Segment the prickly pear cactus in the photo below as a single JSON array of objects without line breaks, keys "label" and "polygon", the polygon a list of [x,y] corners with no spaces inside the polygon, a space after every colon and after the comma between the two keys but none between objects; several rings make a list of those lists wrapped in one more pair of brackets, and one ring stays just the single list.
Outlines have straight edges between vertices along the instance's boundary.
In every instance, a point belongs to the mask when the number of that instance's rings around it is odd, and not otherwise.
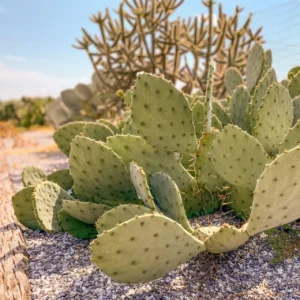
[{"label": "prickly pear cactus", "polygon": [[230,251],[236,249],[242,245],[246,243],[249,238],[249,236],[245,229],[238,229],[235,227],[227,224],[223,224],[208,237],[205,241],[206,250],[209,252],[217,254],[217,253],[221,253]]},{"label": "prickly pear cactus", "polygon": [[23,168],[22,175],[22,181],[25,187],[31,186],[35,186],[40,183],[46,180],[47,176],[42,170],[36,167],[32,166],[27,166]]},{"label": "prickly pear cactus", "polygon": [[96,220],[107,211],[111,209],[109,206],[97,203],[85,202],[70,200],[63,200],[62,202],[62,206],[65,212],[67,213],[74,218],[83,222],[87,224],[95,224]]},{"label": "prickly pear cactus", "polygon": [[140,74],[138,78],[132,94],[132,112],[131,116],[133,125],[141,136],[151,145],[156,148],[166,150],[173,152],[186,153],[194,153],[197,149],[197,141],[192,119],[192,113],[188,103],[183,94],[174,87],[172,83],[154,75],[146,74]]},{"label": "prickly pear cactus", "polygon": [[261,144],[254,138],[236,126],[231,125],[227,125],[213,142],[211,150],[211,157],[213,165],[218,174],[228,182],[233,185],[250,190],[254,189],[256,183],[256,179],[260,176],[267,162],[267,155]]},{"label": "prickly pear cactus", "polygon": [[299,218],[300,206],[299,196],[300,192],[299,176],[300,160],[300,147],[296,147],[278,156],[270,165],[265,168],[258,181],[254,192],[254,196],[247,232],[251,235],[288,223]]},{"label": "prickly pear cactus", "polygon": [[92,239],[97,237],[97,231],[94,225],[90,225],[83,222],[71,216],[63,209],[61,209],[57,214],[58,221],[61,228],[73,236],[80,239]]},{"label": "prickly pear cactus", "polygon": [[293,112],[294,117],[293,120],[293,125],[295,125],[298,119],[299,120],[300,118],[300,96],[293,99],[293,109],[294,107]]},{"label": "prickly pear cactus", "polygon": [[289,84],[288,87],[289,92],[292,99],[300,95],[300,71],[295,75],[294,75],[292,79],[291,79]]},{"label": "prickly pear cactus", "polygon": [[33,195],[33,203],[34,213],[40,227],[47,231],[52,232],[58,232],[62,230],[57,217],[57,214],[60,209],[62,209],[62,200],[67,199],[73,200],[73,198],[65,191],[56,184],[51,182],[46,181],[36,186]]},{"label": "prickly pear cactus", "polygon": [[233,91],[231,99],[229,108],[229,112],[232,124],[235,125],[248,132],[250,131],[250,122],[249,118],[247,114],[247,109],[249,104],[251,100],[250,96],[245,86],[239,86]]},{"label": "prickly pear cactus", "polygon": [[71,175],[75,183],[74,189],[76,194],[78,193],[78,189],[89,195],[108,200],[122,199],[129,202],[137,202],[137,197],[131,182],[129,174],[121,158],[111,149],[102,143],[90,139],[86,137],[77,136],[72,143],[69,161]]},{"label": "prickly pear cactus", "polygon": [[190,225],[185,212],[180,192],[176,184],[171,177],[166,174],[162,172],[159,172],[152,175],[150,181],[151,191],[154,197],[155,202],[159,208],[162,213],[171,219],[182,225],[183,228],[192,233],[193,233],[193,229]]},{"label": "prickly pear cactus", "polygon": [[231,67],[229,68],[228,68],[225,74],[225,84],[227,91],[229,95],[232,95],[233,91],[240,85],[243,84],[243,79],[241,73],[235,67]]},{"label": "prickly pear cactus", "polygon": [[296,124],[291,128],[290,128],[285,137],[282,144],[280,146],[280,151],[281,153],[286,150],[289,150],[299,145],[300,143],[300,121],[298,120]]},{"label": "prickly pear cactus", "polygon": [[40,229],[40,227],[35,217],[32,200],[32,195],[34,191],[34,187],[32,186],[28,186],[16,193],[12,198],[12,202],[14,210],[14,212],[19,222],[28,228],[33,229]]},{"label": "prickly pear cactus", "polygon": [[136,217],[136,216],[140,216],[146,214],[152,214],[155,212],[154,211],[146,207],[139,205],[128,204],[125,204],[115,207],[109,211],[100,216],[96,223],[96,227],[99,234],[100,234],[115,227],[124,222]]},{"label": "prickly pear cactus", "polygon": [[249,107],[250,111],[251,119],[251,123],[252,129],[255,127],[258,110],[261,105],[262,98],[264,97],[268,89],[272,83],[277,82],[276,74],[275,73],[274,69],[270,69],[258,83],[256,87],[255,88],[253,95],[252,100]]},{"label": "prickly pear cactus", "polygon": [[182,190],[187,188],[195,182],[194,178],[183,167],[172,152],[156,149],[149,144],[139,136],[123,135],[116,135],[108,138],[106,145],[113,150],[116,154],[120,156],[126,167],[129,167],[130,161],[135,161],[139,166],[143,168],[148,178],[153,174],[157,172],[162,171],[168,174],[173,178],[174,178],[179,188]]},{"label": "prickly pear cactus", "polygon": [[109,121],[105,119],[100,119],[98,120],[97,121],[97,122],[106,126],[114,133],[112,134],[120,134],[120,132],[119,128]]},{"label": "prickly pear cactus", "polygon": [[138,216],[128,221],[122,223],[118,226],[108,231],[103,233],[95,240],[91,244],[92,261],[107,275],[119,282],[130,283],[140,283],[152,281],[162,276],[199,253],[205,250],[205,244],[194,237],[184,229],[177,223],[164,216],[155,214],[146,214],[148,215]]},{"label": "prickly pear cactus", "polygon": [[136,164],[135,162],[131,162],[130,165],[130,173],[132,182],[137,194],[143,202],[145,206],[151,209],[155,210],[155,205],[154,200],[150,192],[150,188],[149,188],[146,175],[143,169]]},{"label": "prickly pear cactus", "polygon": [[84,125],[83,131],[83,135],[97,141],[101,141],[105,142],[107,137],[110,136],[114,135],[114,132],[107,126],[103,124],[94,122],[89,122]]},{"label": "prickly pear cactus", "polygon": [[71,189],[73,185],[74,182],[73,179],[70,174],[70,170],[68,169],[62,169],[53,172],[47,176],[47,180],[50,181],[51,181],[57,184],[62,188],[67,191]]},{"label": "prickly pear cactus", "polygon": [[60,150],[68,156],[70,151],[71,145],[72,140],[74,139],[76,135],[78,135],[82,133],[85,125],[87,123],[83,122],[73,122],[62,126],[58,128],[55,132],[53,137]]},{"label": "prickly pear cactus", "polygon": [[278,153],[280,145],[283,141],[285,136],[289,129],[292,125],[293,119],[293,105],[290,96],[288,92],[284,87],[277,83],[273,83],[267,91],[265,96],[262,99],[261,105],[257,113],[257,117],[256,126],[254,130],[254,135],[257,139],[263,146],[268,154],[272,156],[276,155]]},{"label": "prickly pear cactus", "polygon": [[234,187],[230,195],[230,197],[227,204],[229,208],[233,210],[237,217],[246,220],[250,217],[251,208],[253,200],[253,191],[251,191],[247,189],[236,187]]},{"label": "prickly pear cactus", "polygon": [[264,53],[263,49],[261,45],[257,43],[256,42],[252,48],[251,48],[249,53],[248,56],[246,67],[246,78],[247,88],[250,94],[253,90],[257,84],[263,72],[264,66]]}]

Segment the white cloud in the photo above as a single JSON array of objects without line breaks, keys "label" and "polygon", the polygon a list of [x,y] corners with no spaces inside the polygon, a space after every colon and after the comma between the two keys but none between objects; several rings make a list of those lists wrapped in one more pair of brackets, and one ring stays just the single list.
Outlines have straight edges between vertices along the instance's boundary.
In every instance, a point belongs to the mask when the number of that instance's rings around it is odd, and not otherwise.
[{"label": "white cloud", "polygon": [[37,70],[24,70],[17,68],[12,68],[0,63],[0,100],[16,99],[25,96],[32,97],[43,96],[47,96],[58,97],[61,91],[68,88],[72,88],[79,82],[84,82],[88,83],[88,79],[84,77],[78,78],[70,78],[55,76],[53,76]]},{"label": "white cloud", "polygon": [[6,60],[16,62],[26,63],[28,61],[25,57],[19,56],[9,55],[5,55],[4,58]]},{"label": "white cloud", "polygon": [[0,14],[7,14],[8,13],[8,9],[2,6],[0,6]]}]

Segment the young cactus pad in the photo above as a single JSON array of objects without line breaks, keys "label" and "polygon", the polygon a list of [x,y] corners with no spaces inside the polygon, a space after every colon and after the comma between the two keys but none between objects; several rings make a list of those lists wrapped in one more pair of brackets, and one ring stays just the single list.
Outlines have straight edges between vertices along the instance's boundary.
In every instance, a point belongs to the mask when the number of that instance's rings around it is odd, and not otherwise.
[{"label": "young cactus pad", "polygon": [[70,171],[75,183],[75,194],[76,192],[76,185],[78,186],[89,195],[99,198],[110,200],[121,199],[132,202],[137,201],[137,197],[131,182],[129,174],[125,167],[125,166],[120,157],[112,150],[103,144],[103,143],[92,140],[86,137],[77,136],[72,143],[69,161],[70,167]]},{"label": "young cactus pad", "polygon": [[58,146],[60,150],[68,156],[70,151],[72,139],[76,137],[74,136],[81,134],[83,131],[86,122],[73,122],[62,126],[58,128],[55,132],[53,136],[54,140]]},{"label": "young cactus pad", "polygon": [[262,99],[265,95],[268,89],[272,83],[277,82],[276,74],[275,73],[274,69],[270,69],[265,75],[259,82],[255,88],[252,99],[252,101],[249,106],[251,118],[251,123],[252,129],[255,127],[258,110],[261,104]]},{"label": "young cactus pad", "polygon": [[14,212],[19,222],[28,228],[33,229],[40,229],[40,227],[35,217],[33,207],[32,199],[32,195],[34,191],[34,187],[30,186],[28,186],[16,193],[12,198],[12,205],[13,203]]},{"label": "young cactus pad", "polygon": [[109,121],[105,119],[101,119],[97,120],[97,122],[106,126],[115,134],[119,134],[120,132],[120,131],[117,126],[116,126]]},{"label": "young cactus pad", "polygon": [[107,137],[110,136],[114,135],[113,131],[110,128],[103,124],[94,122],[89,122],[85,124],[83,130],[83,135],[97,141],[101,141],[105,142]]},{"label": "young cactus pad", "polygon": [[62,207],[62,199],[68,199],[72,200],[73,198],[67,192],[62,189],[56,184],[51,182],[45,181],[37,186],[34,191],[33,196],[33,202],[34,212],[37,220],[40,226],[45,230],[51,232],[58,232],[62,230],[61,226],[59,224],[57,217],[57,213]]},{"label": "young cactus pad", "polygon": [[47,175],[40,169],[36,167],[32,166],[27,166],[23,168],[22,175],[22,181],[25,187],[31,186],[35,186],[40,183],[46,180]]},{"label": "young cactus pad", "polygon": [[257,43],[255,43],[253,47],[251,49],[248,56],[246,67],[246,78],[247,88],[249,92],[250,94],[257,84],[262,74],[264,66],[264,53],[263,49],[261,45]]},{"label": "young cactus pad", "polygon": [[73,185],[74,182],[73,179],[70,174],[70,170],[68,169],[62,169],[53,172],[47,176],[47,180],[50,181],[51,181],[57,184],[66,191],[71,189]]},{"label": "young cactus pad", "polygon": [[247,113],[247,109],[249,104],[251,100],[250,96],[245,86],[238,86],[234,91],[231,98],[229,110],[231,120],[233,125],[236,125],[242,129],[246,131],[250,131],[250,127],[249,120]]},{"label": "young cactus pad", "polygon": [[146,214],[152,214],[155,212],[154,211],[146,207],[140,205],[124,204],[125,205],[120,205],[103,214],[98,220],[96,223],[96,227],[99,234],[103,233],[104,231],[109,230],[117,226],[117,225],[129,220],[137,216],[140,216]]},{"label": "young cactus pad", "polygon": [[211,234],[205,241],[206,249],[207,251],[215,254],[220,253],[227,252],[236,249],[242,245],[246,243],[249,237],[245,229],[238,229],[234,227],[227,224],[224,224]]},{"label": "young cactus pad", "polygon": [[218,174],[228,182],[233,185],[251,190],[254,190],[257,178],[258,178],[264,169],[267,162],[267,156],[263,147],[257,140],[236,126],[231,125],[227,125],[213,142],[211,150],[211,157],[214,167]]},{"label": "young cactus pad", "polygon": [[193,232],[193,230],[189,223],[186,214],[182,201],[180,192],[176,184],[169,175],[162,172],[159,172],[152,175],[150,180],[151,190],[154,197],[155,202],[159,208],[162,213],[171,219],[182,225],[183,228],[190,232]]},{"label": "young cactus pad", "polygon": [[142,168],[139,167],[135,162],[131,162],[130,165],[130,173],[132,182],[137,194],[141,199],[146,207],[155,210],[155,206],[153,198],[150,192],[150,189],[147,182],[147,178],[145,173]]},{"label": "young cactus pad", "polygon": [[148,177],[159,171],[163,171],[168,174],[173,178],[174,178],[180,190],[185,189],[196,182],[194,179],[189,173],[180,163],[175,157],[174,153],[153,148],[152,146],[146,143],[146,141],[139,136],[125,135],[116,135],[108,138],[106,145],[122,158],[122,160],[128,169],[131,161],[135,161],[140,167],[142,167]]},{"label": "young cactus pad", "polygon": [[299,218],[300,208],[300,203],[299,199],[300,191],[300,177],[299,173],[300,165],[300,147],[296,147],[278,156],[270,165],[265,168],[258,181],[254,192],[254,196],[247,232],[251,235],[291,222]]},{"label": "young cactus pad", "polygon": [[270,86],[262,100],[260,108],[257,114],[256,128],[254,130],[254,135],[257,139],[264,147],[267,153],[272,156],[276,155],[279,151],[280,144],[283,142],[285,136],[289,129],[292,125],[293,119],[293,104],[287,89],[279,84],[275,83]]},{"label": "young cactus pad", "polygon": [[291,80],[288,86],[288,89],[292,99],[300,95],[300,70]]},{"label": "young cactus pad", "polygon": [[111,209],[109,206],[97,203],[85,202],[70,200],[63,200],[62,206],[64,210],[65,211],[71,216],[87,224],[95,224],[98,218],[102,215],[107,211]]},{"label": "young cactus pad", "polygon": [[113,229],[102,234],[95,240],[91,244],[92,261],[107,275],[119,282],[130,283],[139,283],[148,282],[159,278],[172,270],[192,257],[205,250],[204,243],[195,238],[177,223],[164,216],[156,214],[148,215],[138,216],[121,224]]},{"label": "young cactus pad", "polygon": [[290,128],[285,137],[283,142],[280,146],[280,152],[283,152],[284,150],[288,150],[293,148],[299,145],[300,143],[300,121],[298,120],[296,124],[291,128]]},{"label": "young cactus pad", "polygon": [[225,79],[224,77],[226,89],[229,95],[232,95],[233,91],[240,85],[243,84],[243,80],[242,76],[238,70],[234,67],[229,67],[231,68],[228,68],[225,74]]},{"label": "young cactus pad", "polygon": [[73,236],[80,239],[89,239],[96,238],[97,236],[97,231],[94,225],[90,225],[83,222],[71,216],[63,209],[61,209],[58,213],[57,215],[59,223],[63,230],[67,232]]},{"label": "young cactus pad", "polygon": [[133,90],[132,101],[132,115],[131,115],[133,126],[137,129],[139,134],[151,145],[156,148],[167,150],[172,152],[187,153],[194,153],[197,149],[197,141],[192,119],[192,112],[186,99],[182,93],[174,87],[172,83],[154,75],[146,74],[139,75]]}]

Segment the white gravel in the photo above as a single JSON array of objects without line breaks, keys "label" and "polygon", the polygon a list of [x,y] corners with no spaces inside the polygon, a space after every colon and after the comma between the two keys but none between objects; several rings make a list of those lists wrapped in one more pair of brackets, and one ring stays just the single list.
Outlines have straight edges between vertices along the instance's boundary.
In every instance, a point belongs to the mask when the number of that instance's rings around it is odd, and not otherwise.
[{"label": "white gravel", "polygon": [[[90,261],[89,242],[76,239],[66,233],[52,234],[36,231],[26,230],[24,233],[27,243],[30,257],[29,274],[32,287],[32,299],[73,299],[77,300],[96,299],[106,300],[117,299],[141,299],[154,300],[163,299],[167,300],[208,299],[300,299],[300,258],[288,259],[275,266],[270,263],[274,254],[264,234],[260,234],[252,238],[242,247],[235,251],[219,255],[206,253],[198,255],[188,263],[181,266],[161,279],[148,284],[138,285],[132,285],[118,284],[99,271]],[[16,148],[8,158],[11,177],[18,191],[22,186],[20,176],[22,168],[26,165],[33,164],[48,172],[55,168],[65,168],[67,161],[65,156],[57,152],[41,153],[34,153],[18,152]],[[200,217],[192,222],[194,226],[197,225],[206,226],[210,224],[219,225],[225,222],[232,224],[236,222],[232,215],[218,213],[213,216]],[[25,133],[25,139],[34,139],[37,143],[36,147],[51,144],[51,133]],[[7,144],[9,148],[9,140]]]}]

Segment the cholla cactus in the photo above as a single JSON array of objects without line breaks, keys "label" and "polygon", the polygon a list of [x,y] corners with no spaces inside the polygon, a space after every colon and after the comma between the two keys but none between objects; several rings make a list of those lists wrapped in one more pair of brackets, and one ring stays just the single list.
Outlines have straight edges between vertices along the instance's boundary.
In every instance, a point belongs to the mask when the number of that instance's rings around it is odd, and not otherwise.
[{"label": "cholla cactus", "polygon": [[242,9],[237,6],[233,16],[228,17],[223,13],[221,4],[219,5],[217,22],[214,22],[214,0],[202,1],[208,11],[207,15],[198,16],[171,21],[172,14],[182,4],[184,0],[149,0],[135,1],[125,0],[120,3],[117,20],[112,18],[108,9],[103,14],[99,12],[91,17],[92,22],[98,25],[100,30],[100,35],[93,36],[83,29],[83,37],[75,47],[86,51],[103,87],[103,91],[115,91],[119,89],[126,90],[130,88],[139,72],[144,71],[163,76],[175,84],[178,80],[185,84],[184,91],[189,93],[195,88],[205,90],[209,62],[214,59],[217,64],[217,71],[215,75],[215,95],[222,96],[225,92],[223,81],[226,68],[232,66],[237,67],[244,75],[247,52],[254,41],[262,41],[261,27],[254,33],[250,28],[252,14],[249,15],[244,24],[239,25],[239,16]]}]

